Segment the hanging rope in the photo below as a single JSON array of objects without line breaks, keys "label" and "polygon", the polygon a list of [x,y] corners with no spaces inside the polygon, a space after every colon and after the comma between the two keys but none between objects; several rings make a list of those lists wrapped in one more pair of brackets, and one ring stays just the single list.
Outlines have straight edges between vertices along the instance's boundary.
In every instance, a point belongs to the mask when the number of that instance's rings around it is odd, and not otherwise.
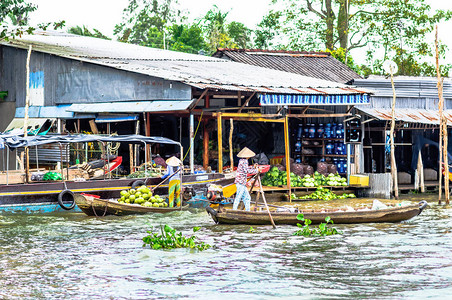
[{"label": "hanging rope", "polygon": [[[195,139],[199,128],[200,124],[202,120],[203,115],[203,111],[202,110],[199,121],[198,122],[197,129],[196,127],[195,133],[193,138]],[[191,142],[190,145],[186,153],[183,158],[183,162],[190,151],[191,147]]]}]

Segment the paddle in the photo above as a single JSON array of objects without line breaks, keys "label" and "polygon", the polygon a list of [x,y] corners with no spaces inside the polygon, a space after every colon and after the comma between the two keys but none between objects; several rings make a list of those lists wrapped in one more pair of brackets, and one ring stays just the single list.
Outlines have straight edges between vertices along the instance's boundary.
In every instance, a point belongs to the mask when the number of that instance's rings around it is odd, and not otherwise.
[{"label": "paddle", "polygon": [[[262,186],[260,178],[260,176],[257,176],[259,184],[260,191],[262,195],[262,198],[264,202],[266,208],[271,222],[274,229],[275,228],[276,230],[276,226],[273,219],[268,206],[266,200],[264,192]],[[257,175],[261,174],[260,173],[259,171]]]}]

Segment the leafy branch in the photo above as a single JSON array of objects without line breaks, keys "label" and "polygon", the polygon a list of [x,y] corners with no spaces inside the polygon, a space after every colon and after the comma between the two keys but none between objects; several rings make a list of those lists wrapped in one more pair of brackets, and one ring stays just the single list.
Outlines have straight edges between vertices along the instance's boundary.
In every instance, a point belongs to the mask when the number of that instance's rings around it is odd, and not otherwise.
[{"label": "leafy branch", "polygon": [[[185,248],[196,249],[200,251],[209,249],[212,246],[203,242],[197,241],[197,237],[193,235],[189,237],[184,236],[181,232],[177,233],[175,229],[168,225],[160,225],[160,234],[156,233],[151,230],[147,231],[150,235],[143,237],[143,247],[149,245],[153,250],[166,249]],[[201,227],[194,227],[192,232],[197,232]]]},{"label": "leafy branch", "polygon": [[327,236],[337,234],[342,234],[337,229],[333,227],[331,228],[327,227],[328,223],[334,224],[333,223],[333,222],[329,216],[325,218],[326,223],[321,223],[318,228],[312,228],[308,226],[313,222],[309,219],[305,219],[303,214],[298,214],[297,216],[297,220],[299,220],[305,224],[303,225],[297,222],[297,226],[301,229],[297,231],[292,235],[301,236],[306,236],[304,237],[313,236]]}]

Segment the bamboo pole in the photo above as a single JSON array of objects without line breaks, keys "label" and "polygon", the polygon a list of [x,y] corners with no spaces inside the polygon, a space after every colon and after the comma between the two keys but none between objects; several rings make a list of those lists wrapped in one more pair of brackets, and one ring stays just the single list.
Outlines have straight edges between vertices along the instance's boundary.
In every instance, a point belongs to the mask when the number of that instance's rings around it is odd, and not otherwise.
[{"label": "bamboo pole", "polygon": [[234,127],[233,123],[233,119],[231,117],[230,121],[230,125],[229,140],[229,146],[230,152],[229,150],[230,160],[230,166],[232,172],[233,170],[234,165],[233,156],[233,147],[232,140]]},{"label": "bamboo pole", "polygon": [[218,172],[222,174],[223,172],[223,154],[222,149],[223,151],[222,142],[222,113],[218,113],[217,118],[217,124],[218,144]]},{"label": "bamboo pole", "polygon": [[390,70],[391,82],[393,94],[392,108],[391,117],[390,140],[391,154],[391,172],[393,180],[393,187],[395,200],[399,198],[398,184],[397,175],[397,168],[395,158],[395,146],[394,141],[395,119],[395,111],[396,99],[396,95],[393,77],[393,72],[392,65],[389,66]]},{"label": "bamboo pole", "polygon": [[[27,56],[26,67],[26,92],[25,105],[24,126],[24,137],[27,137],[28,131],[29,106],[30,90],[29,86],[30,84],[30,62],[32,47],[32,45],[29,45]],[[25,179],[26,183],[29,183],[29,148],[25,146]]]},{"label": "bamboo pole", "polygon": [[268,206],[266,201],[265,196],[262,185],[260,177],[258,172],[258,177],[257,175],[260,191],[261,195],[262,193],[262,198],[264,203],[269,216],[271,222],[274,229],[275,228],[276,230],[276,226],[273,219]]},{"label": "bamboo pole", "polygon": [[443,80],[441,76],[439,65],[438,33],[438,26],[436,26],[435,35],[435,52],[437,79],[438,96],[439,98],[438,104],[440,124],[439,137],[439,148],[440,152],[439,167],[440,172],[439,181],[439,196],[438,203],[441,204],[442,199],[442,188],[441,184],[442,178],[442,171],[444,167],[445,173],[444,184],[445,192],[446,204],[449,205],[449,178],[448,153],[448,142],[447,121],[443,113],[444,109],[443,86]]},{"label": "bamboo pole", "polygon": [[289,142],[289,131],[288,118],[289,117],[285,116],[284,121],[284,130],[285,150],[286,169],[287,187],[288,189],[290,202],[292,201],[291,192],[290,171],[291,173],[290,165],[290,161]]}]

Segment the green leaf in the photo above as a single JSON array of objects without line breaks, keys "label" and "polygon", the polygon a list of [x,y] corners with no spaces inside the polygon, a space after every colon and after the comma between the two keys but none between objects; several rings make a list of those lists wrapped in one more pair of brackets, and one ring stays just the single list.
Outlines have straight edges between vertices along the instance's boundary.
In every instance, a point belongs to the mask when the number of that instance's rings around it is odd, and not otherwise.
[{"label": "green leaf", "polygon": [[194,227],[193,230],[193,232],[196,232],[200,230],[202,228],[200,227]]}]

